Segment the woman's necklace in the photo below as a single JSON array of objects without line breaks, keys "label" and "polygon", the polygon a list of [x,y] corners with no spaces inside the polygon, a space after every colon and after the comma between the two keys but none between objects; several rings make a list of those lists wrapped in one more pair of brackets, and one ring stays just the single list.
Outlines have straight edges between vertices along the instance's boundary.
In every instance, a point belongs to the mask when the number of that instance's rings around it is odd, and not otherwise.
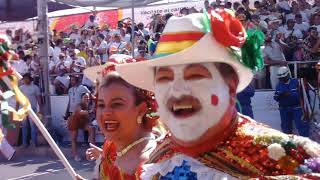
[{"label": "woman's necklace", "polygon": [[122,157],[124,155],[131,149],[135,146],[144,141],[147,140],[151,139],[151,137],[145,137],[138,139],[139,140],[133,142],[133,143],[130,144],[126,147],[120,151],[115,153],[118,155],[116,156],[118,157]]}]

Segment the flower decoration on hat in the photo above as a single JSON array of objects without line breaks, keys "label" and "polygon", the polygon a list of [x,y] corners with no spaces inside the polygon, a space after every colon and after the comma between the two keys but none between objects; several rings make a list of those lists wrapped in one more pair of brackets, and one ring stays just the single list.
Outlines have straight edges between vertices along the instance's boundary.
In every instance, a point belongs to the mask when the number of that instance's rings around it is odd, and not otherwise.
[{"label": "flower decoration on hat", "polygon": [[239,19],[235,17],[233,13],[229,10],[223,9],[216,9],[209,12],[211,14],[205,13],[204,25],[207,32],[211,32],[216,41],[230,50],[230,53],[245,66],[255,71],[262,69],[264,65],[263,60],[261,49],[260,47],[264,44],[264,34],[260,31],[251,29],[246,32],[245,28],[244,28]]},{"label": "flower decoration on hat", "polygon": [[214,37],[219,43],[227,47],[233,46],[238,47],[240,48],[244,43],[246,38],[246,34],[245,29],[242,25],[240,21],[230,13],[223,9],[217,9],[212,11],[211,12],[211,30]]}]

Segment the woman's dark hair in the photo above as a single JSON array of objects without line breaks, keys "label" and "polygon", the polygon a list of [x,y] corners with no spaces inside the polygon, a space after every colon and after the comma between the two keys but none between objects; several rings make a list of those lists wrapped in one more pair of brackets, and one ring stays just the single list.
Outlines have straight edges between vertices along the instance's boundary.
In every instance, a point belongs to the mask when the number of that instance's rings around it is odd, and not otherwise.
[{"label": "woman's dark hair", "polygon": [[32,57],[31,55],[25,55],[23,59],[25,62],[29,59],[33,58]]},{"label": "woman's dark hair", "polygon": [[132,34],[132,30],[131,26],[128,26],[126,29],[126,33],[131,35]]},{"label": "woman's dark hair", "polygon": [[103,87],[107,87],[114,83],[125,86],[126,87],[132,90],[133,95],[135,99],[135,104],[136,106],[140,104],[145,101],[146,101],[146,98],[142,92],[138,90],[139,89],[135,87],[124,80],[116,73],[111,73],[106,76],[106,77],[100,85],[99,88]]},{"label": "woman's dark hair", "polygon": [[165,21],[167,21],[174,15],[172,13],[168,13],[164,15],[165,17]]}]

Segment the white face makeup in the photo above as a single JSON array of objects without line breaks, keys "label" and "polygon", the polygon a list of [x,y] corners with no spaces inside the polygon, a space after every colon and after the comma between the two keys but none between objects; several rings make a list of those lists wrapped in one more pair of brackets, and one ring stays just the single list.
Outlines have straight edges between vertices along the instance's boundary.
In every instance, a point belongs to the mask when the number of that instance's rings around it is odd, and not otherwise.
[{"label": "white face makeup", "polygon": [[201,137],[209,128],[214,126],[219,122],[229,105],[230,101],[229,87],[213,63],[200,63],[202,64],[184,65],[179,65],[167,67],[158,67],[155,78],[155,94],[159,109],[160,117],[170,130],[174,137],[185,142],[193,141]]}]

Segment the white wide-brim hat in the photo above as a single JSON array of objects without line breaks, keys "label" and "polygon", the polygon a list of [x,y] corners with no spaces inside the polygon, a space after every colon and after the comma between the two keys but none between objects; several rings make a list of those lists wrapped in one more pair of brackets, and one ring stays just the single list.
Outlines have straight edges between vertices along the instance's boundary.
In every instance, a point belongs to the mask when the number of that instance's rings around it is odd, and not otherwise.
[{"label": "white wide-brim hat", "polygon": [[136,62],[136,60],[132,58],[133,57],[128,55],[122,54],[114,54],[110,56],[108,62],[103,65],[99,65],[87,68],[84,70],[84,74],[88,79],[94,83],[101,82],[102,82],[103,79],[105,75],[112,71],[116,70],[115,69],[114,67],[119,64],[122,64]]},{"label": "white wide-brim hat", "polygon": [[154,83],[155,67],[168,66],[178,65],[183,64],[189,64],[210,62],[214,62],[225,63],[229,65],[234,69],[237,74],[239,79],[239,83],[237,88],[237,92],[241,91],[249,85],[253,77],[253,74],[250,69],[244,66],[230,55],[225,48],[219,45],[212,36],[208,33],[197,43],[191,47],[183,51],[168,56],[142,62],[124,64],[115,67],[117,71],[121,76],[121,77],[131,84],[138,87],[154,92]]},{"label": "white wide-brim hat", "polygon": [[[155,86],[154,81],[155,71],[155,67],[180,65],[185,64],[203,63],[210,62],[225,63],[231,66],[237,74],[239,79],[239,83],[237,88],[237,92],[242,91],[251,82],[253,75],[252,71],[245,66],[230,53],[230,48],[225,46],[218,42],[211,32],[203,33],[203,36],[199,40],[192,42],[189,37],[184,37],[187,39],[181,41],[181,34],[186,33],[186,34],[202,32],[205,27],[203,25],[203,14],[199,13],[181,17],[171,17],[167,23],[162,36],[167,34],[173,36],[168,39],[176,38],[174,34],[180,37],[177,42],[161,42],[161,38],[157,47],[156,54],[167,54],[164,56],[141,62],[124,64],[115,67],[117,71],[121,76],[122,78],[134,86],[154,92]],[[165,49],[173,54],[163,52],[163,49]],[[172,53],[176,48],[178,52]],[[184,44],[192,44],[188,47]],[[182,46],[182,50],[178,48]]]}]

